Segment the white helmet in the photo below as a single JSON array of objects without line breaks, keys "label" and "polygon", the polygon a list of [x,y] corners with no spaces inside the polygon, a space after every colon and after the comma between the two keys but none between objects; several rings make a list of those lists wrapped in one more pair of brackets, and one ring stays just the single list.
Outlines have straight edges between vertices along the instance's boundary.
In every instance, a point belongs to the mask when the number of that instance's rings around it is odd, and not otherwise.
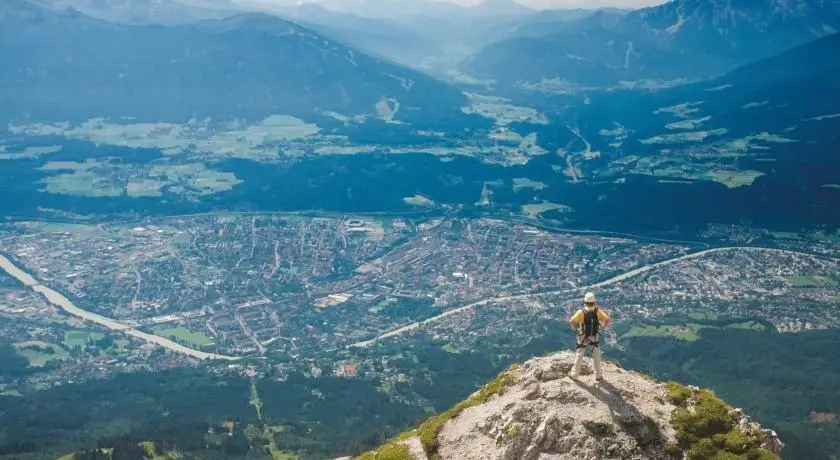
[{"label": "white helmet", "polygon": [[584,297],[584,302],[587,303],[594,303],[595,301],[595,294],[591,292],[587,292]]}]

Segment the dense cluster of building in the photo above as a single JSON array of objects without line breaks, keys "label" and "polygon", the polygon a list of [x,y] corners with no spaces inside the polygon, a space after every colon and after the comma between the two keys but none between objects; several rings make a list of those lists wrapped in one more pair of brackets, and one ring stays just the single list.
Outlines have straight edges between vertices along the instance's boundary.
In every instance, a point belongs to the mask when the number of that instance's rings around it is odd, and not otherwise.
[{"label": "dense cluster of building", "polygon": [[[235,356],[260,357],[276,363],[275,376],[298,370],[314,377],[322,374],[404,379],[398,368],[389,375],[382,366],[388,359],[355,353],[356,345],[384,335],[427,337],[454,353],[477,345],[475,340],[542,320],[563,318],[577,305],[586,287],[661,261],[676,261],[601,287],[598,297],[619,321],[651,321],[674,313],[762,318],[783,332],[837,326],[840,320],[836,307],[840,285],[840,267],[836,259],[786,251],[735,248],[685,260],[679,258],[697,248],[599,235],[554,233],[516,222],[488,219],[444,219],[421,221],[397,218],[307,217],[283,215],[210,215],[159,220],[138,225],[69,226],[53,224],[8,224],[0,235],[2,252],[46,285],[65,293],[78,306],[194,348]],[[66,330],[97,330],[91,325],[63,313],[6,277],[0,277],[0,326],[13,342],[59,343]],[[65,358],[67,369],[83,369],[83,361],[98,369],[183,365],[191,359],[127,340],[128,346]]]}]

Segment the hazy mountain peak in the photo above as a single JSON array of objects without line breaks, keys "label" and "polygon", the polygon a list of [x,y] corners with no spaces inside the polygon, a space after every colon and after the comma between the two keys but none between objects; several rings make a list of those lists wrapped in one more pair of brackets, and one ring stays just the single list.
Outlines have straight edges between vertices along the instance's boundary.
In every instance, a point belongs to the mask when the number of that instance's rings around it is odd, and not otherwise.
[{"label": "hazy mountain peak", "polygon": [[143,24],[154,23],[171,25],[225,17],[235,14],[238,10],[230,9],[224,9],[224,4],[219,3],[212,7],[188,3],[177,0],[29,0],[48,9],[55,10],[75,10],[88,16],[113,22],[129,24]]},{"label": "hazy mountain peak", "polygon": [[513,0],[484,0],[484,1],[470,8],[470,10],[481,15],[490,16],[499,16],[522,15],[533,14],[535,11],[524,5]]},{"label": "hazy mountain peak", "polygon": [[[386,96],[399,102],[405,110],[394,118],[400,121],[431,120],[423,113],[449,113],[459,116],[466,99],[460,91],[426,75],[367,55],[317,32],[273,15],[250,12],[229,17],[167,27],[137,25],[128,27],[91,18],[75,18],[59,12],[41,10],[41,16],[12,16],[0,22],[0,53],[7,65],[0,71],[2,115],[14,119],[23,116],[75,120],[96,117],[130,116],[140,119],[181,121],[195,116],[258,119],[277,114],[304,117],[324,111],[364,116],[378,114],[377,104]],[[37,86],[20,69],[39,76]],[[22,42],[27,46],[25,53],[20,52]],[[65,65],[70,58],[74,65]]]},{"label": "hazy mountain peak", "polygon": [[840,14],[840,0],[674,0],[665,4],[634,11],[631,16],[647,20],[653,28],[675,34],[684,28],[716,30],[721,34],[729,33],[729,28],[741,25],[757,26],[764,28],[770,25],[778,25],[787,21],[799,22],[797,21],[813,22],[826,21],[833,22]]}]

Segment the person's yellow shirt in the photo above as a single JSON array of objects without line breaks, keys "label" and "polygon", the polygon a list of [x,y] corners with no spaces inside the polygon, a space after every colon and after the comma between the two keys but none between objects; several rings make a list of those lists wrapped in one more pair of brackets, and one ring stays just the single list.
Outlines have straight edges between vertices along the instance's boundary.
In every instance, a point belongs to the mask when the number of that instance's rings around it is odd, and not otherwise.
[{"label": "person's yellow shirt", "polygon": [[[583,322],[584,316],[584,309],[580,309],[571,317],[570,321],[580,324]],[[605,313],[603,309],[599,308],[597,309],[599,321],[602,325],[606,323],[610,320],[609,316]]]}]

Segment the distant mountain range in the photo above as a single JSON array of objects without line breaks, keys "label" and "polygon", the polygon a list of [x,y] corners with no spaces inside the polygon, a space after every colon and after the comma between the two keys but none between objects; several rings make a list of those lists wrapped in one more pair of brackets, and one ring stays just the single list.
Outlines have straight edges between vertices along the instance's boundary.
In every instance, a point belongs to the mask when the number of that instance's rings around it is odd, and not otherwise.
[{"label": "distant mountain range", "polygon": [[[794,48],[774,56],[741,67],[718,78],[648,94],[642,93],[595,95],[582,118],[585,123],[594,127],[598,118],[604,126],[618,120],[632,133],[623,147],[625,151],[641,151],[659,148],[662,144],[644,145],[642,141],[667,132],[726,130],[726,138],[741,139],[761,133],[777,137],[766,149],[767,155],[782,154],[817,163],[832,162],[840,167],[840,158],[833,154],[840,137],[840,61],[840,34],[835,34]],[[675,115],[685,121],[684,126],[665,126],[675,121]],[[779,141],[783,137],[795,142]]]},{"label": "distant mountain range", "polygon": [[682,67],[674,65],[675,57],[672,53],[650,42],[642,42],[609,26],[616,19],[614,14],[600,12],[562,24],[553,23],[547,28],[561,30],[546,36],[519,36],[494,43],[460,64],[469,73],[494,80],[503,86],[557,79],[584,86],[602,88],[614,85],[623,80],[638,80],[654,74],[659,78],[674,78],[682,74]]},{"label": "distant mountain range", "polygon": [[633,11],[619,26],[623,32],[651,40],[676,53],[695,60],[699,55],[710,63],[719,63],[715,71],[767,57],[785,49],[840,31],[840,0],[677,0],[655,7]]},{"label": "distant mountain range", "polygon": [[761,209],[765,217],[780,216],[794,226],[805,226],[807,222],[835,222],[837,204],[840,200],[840,157],[836,154],[840,140],[840,54],[840,35],[835,34],[794,48],[772,57],[741,67],[718,78],[651,93],[635,91],[590,94],[588,105],[581,107],[564,121],[589,142],[585,153],[583,145],[571,147],[570,162],[592,181],[630,180],[639,177],[685,185],[687,191],[696,180],[720,182],[730,188],[741,204],[718,203],[695,191],[696,206],[717,207],[722,215],[737,208],[739,213]]},{"label": "distant mountain range", "polygon": [[602,13],[549,27],[545,36],[518,37],[492,44],[462,64],[463,69],[480,77],[496,80],[502,85],[519,85],[523,82],[538,82],[543,79],[565,80],[583,86],[603,86],[616,85],[623,81],[679,79],[699,79],[717,76],[738,66],[761,59],[840,30],[840,0],[675,0],[662,5],[633,11],[616,21]]},{"label": "distant mountain range", "polygon": [[297,7],[274,10],[279,14],[309,29],[363,51],[405,64],[411,65],[419,61],[442,53],[440,44],[431,38],[388,19],[376,19],[345,13],[331,11],[315,3],[306,3]]},{"label": "distant mountain range", "polygon": [[406,1],[400,0],[322,0],[320,4],[331,10],[378,18],[408,18],[417,16],[455,19],[500,16],[524,16],[535,13],[535,11],[513,0],[486,0],[474,6],[466,7],[451,1],[417,0]]},{"label": "distant mountain range", "polygon": [[492,28],[487,38],[487,43],[495,42],[517,37],[545,37],[566,31],[573,22],[594,25],[599,24],[604,27],[609,28],[614,27],[629,11],[615,8],[606,8],[596,10],[588,9],[551,10],[539,11],[533,14],[507,22]]},{"label": "distant mountain range", "polygon": [[216,2],[215,4],[199,5],[185,3],[175,0],[33,0],[33,2],[49,9],[58,10],[74,9],[89,16],[113,22],[128,24],[157,24],[170,25],[188,23],[208,19],[218,19],[234,15],[239,12],[234,4],[228,4],[224,2]]},{"label": "distant mountain range", "polygon": [[401,107],[395,119],[419,122],[464,117],[459,108],[467,103],[461,91],[419,72],[366,55],[301,26],[273,16],[253,13],[168,27],[154,25],[128,26],[93,19],[72,10],[50,11],[23,0],[4,0],[0,7],[0,116],[5,119],[74,120],[96,117],[134,117],[147,120],[187,120],[194,117],[235,118],[259,118],[274,114],[305,116],[331,110],[348,116],[377,114],[376,104],[384,102]]},{"label": "distant mountain range", "polygon": [[319,3],[332,11],[339,11],[356,15],[392,21],[400,24],[406,34],[430,37],[445,51],[455,50],[473,52],[487,44],[495,35],[494,28],[537,14],[537,12],[513,0],[487,0],[471,7],[466,7],[449,1],[417,0],[326,0]]},{"label": "distant mountain range", "polygon": [[436,41],[389,19],[377,19],[329,10],[316,3],[305,3],[293,6],[272,3],[248,1],[243,2],[196,0],[31,0],[36,4],[55,11],[74,9],[88,16],[116,23],[135,25],[157,24],[166,25],[178,25],[210,19],[220,19],[248,12],[257,12],[280,16],[351,47],[388,59],[410,64],[429,57],[439,55],[442,51]]}]

